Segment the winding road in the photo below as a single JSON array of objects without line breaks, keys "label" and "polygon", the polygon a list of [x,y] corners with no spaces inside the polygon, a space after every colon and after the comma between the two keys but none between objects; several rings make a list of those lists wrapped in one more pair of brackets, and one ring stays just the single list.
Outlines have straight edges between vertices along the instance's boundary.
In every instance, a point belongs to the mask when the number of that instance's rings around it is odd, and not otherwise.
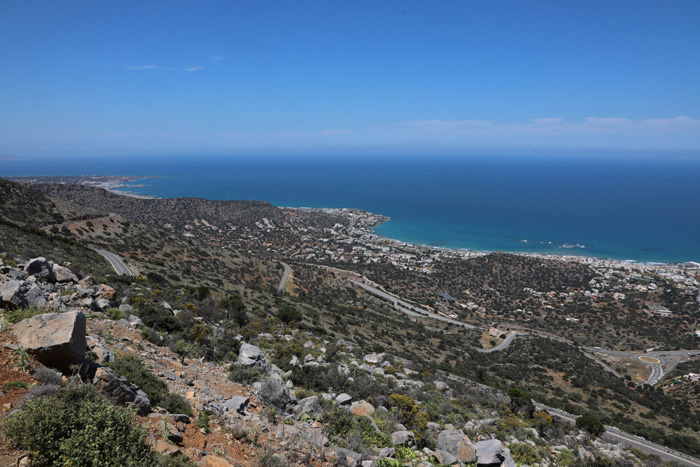
[{"label": "winding road", "polygon": [[116,255],[110,252],[104,250],[96,249],[95,251],[102,256],[106,258],[114,269],[118,276],[124,275],[133,277],[135,275],[133,273],[123,261],[123,260]]},{"label": "winding road", "polygon": [[286,263],[279,261],[280,263],[284,268],[284,273],[282,279],[278,288],[278,292],[281,293],[283,292],[285,288],[289,278],[291,272],[291,268]]}]

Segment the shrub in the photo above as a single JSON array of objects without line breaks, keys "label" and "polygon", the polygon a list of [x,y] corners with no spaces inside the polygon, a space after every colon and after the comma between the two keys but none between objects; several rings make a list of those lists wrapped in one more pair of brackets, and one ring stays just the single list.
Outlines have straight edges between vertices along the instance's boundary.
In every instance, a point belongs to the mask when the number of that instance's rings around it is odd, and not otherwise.
[{"label": "shrub", "polygon": [[125,316],[123,312],[118,308],[109,308],[105,313],[110,319],[116,321],[125,318]]},{"label": "shrub", "polygon": [[116,372],[141,388],[147,395],[150,401],[154,405],[160,405],[171,413],[183,413],[188,415],[192,415],[191,407],[181,396],[169,393],[167,385],[150,372],[143,367],[141,362],[137,357],[128,355],[118,357],[114,362],[107,365]]},{"label": "shrub", "polygon": [[597,436],[601,434],[606,431],[603,425],[600,421],[595,418],[590,416],[584,415],[576,419],[576,426],[581,429],[588,431],[591,435]]},{"label": "shrub", "polygon": [[11,381],[7,383],[6,383],[4,387],[6,390],[23,389],[28,389],[29,385],[25,382],[21,381]]},{"label": "shrub", "polygon": [[209,297],[211,293],[209,287],[202,285],[196,289],[196,294],[197,300],[201,301]]},{"label": "shrub", "polygon": [[210,425],[210,416],[212,412],[207,409],[199,413],[197,419],[197,423],[196,421],[197,427],[204,429],[207,433],[210,431],[209,423]]},{"label": "shrub", "polygon": [[157,455],[148,444],[145,431],[140,427],[134,425],[133,414],[127,409],[115,406],[101,395],[90,385],[69,384],[50,396],[40,397],[27,401],[22,411],[8,416],[5,422],[5,433],[15,448],[32,451],[32,466],[67,466],[71,465],[90,466],[119,465],[129,467],[138,467],[146,465],[157,465]]},{"label": "shrub", "polygon": [[540,460],[539,456],[529,444],[523,443],[512,443],[509,447],[511,452],[511,456],[516,463],[521,464],[525,464],[532,465]]},{"label": "shrub", "polygon": [[294,307],[290,305],[284,305],[277,311],[277,316],[280,320],[286,324],[289,324],[299,322],[302,320],[302,316],[301,312]]},{"label": "shrub", "polygon": [[46,313],[46,311],[34,305],[22,308],[18,308],[14,310],[9,310],[5,312],[5,317],[10,323],[15,324],[25,319],[33,317],[41,314]]},{"label": "shrub", "polygon": [[229,368],[230,372],[229,377],[230,380],[241,384],[245,384],[249,385],[262,379],[264,375],[263,371],[261,369],[237,364],[231,364]]}]

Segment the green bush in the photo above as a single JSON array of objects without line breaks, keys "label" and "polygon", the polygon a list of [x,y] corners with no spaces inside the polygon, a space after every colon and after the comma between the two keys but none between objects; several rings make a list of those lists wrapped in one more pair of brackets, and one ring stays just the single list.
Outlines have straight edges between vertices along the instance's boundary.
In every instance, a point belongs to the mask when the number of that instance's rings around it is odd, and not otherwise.
[{"label": "green bush", "polygon": [[540,460],[539,456],[537,454],[533,448],[529,444],[523,443],[514,443],[509,446],[513,460],[518,464],[525,464],[532,465]]},{"label": "green bush", "polygon": [[22,389],[26,389],[30,386],[25,382],[19,381],[11,381],[7,383],[6,383],[4,387],[7,390]]},{"label": "green bush", "polygon": [[294,307],[290,305],[284,305],[279,309],[277,313],[277,317],[286,324],[289,324],[299,322],[302,320],[302,316],[301,312]]},{"label": "green bush", "polygon": [[211,292],[209,287],[202,285],[196,289],[196,294],[197,300],[201,301],[210,296]]},{"label": "green bush", "polygon": [[197,423],[197,427],[204,429],[207,433],[210,431],[210,419],[211,411],[207,410],[204,410],[198,414],[197,420],[196,425]]},{"label": "green bush", "polygon": [[241,384],[245,384],[249,385],[255,382],[262,380],[264,374],[261,369],[237,364],[231,364],[229,368],[230,372],[229,377],[230,380]]},{"label": "green bush", "polygon": [[601,434],[606,431],[603,424],[597,419],[591,416],[586,415],[576,418],[576,426],[581,429],[588,431],[591,435],[597,436]]},{"label": "green bush", "polygon": [[113,362],[107,365],[116,372],[141,388],[147,395],[152,405],[159,405],[167,410],[171,413],[181,413],[192,416],[191,406],[179,395],[170,393],[166,384],[142,366],[141,360],[134,356],[125,355],[119,357]]},{"label": "green bush", "polygon": [[118,308],[109,308],[105,313],[111,320],[115,320],[116,321],[125,318],[125,316],[123,312]]},{"label": "green bush", "polygon": [[146,465],[158,465],[158,457],[147,442],[146,433],[141,427],[134,425],[133,414],[127,409],[115,406],[101,395],[90,385],[71,384],[59,389],[54,395],[35,398],[27,401],[22,411],[8,416],[5,422],[5,433],[14,447],[32,452],[32,466],[113,466],[140,467]]},{"label": "green bush", "polygon": [[9,310],[5,312],[5,317],[10,323],[15,324],[25,319],[33,317],[42,314],[46,313],[46,311],[34,305],[30,306],[31,307],[18,308],[14,310]]}]

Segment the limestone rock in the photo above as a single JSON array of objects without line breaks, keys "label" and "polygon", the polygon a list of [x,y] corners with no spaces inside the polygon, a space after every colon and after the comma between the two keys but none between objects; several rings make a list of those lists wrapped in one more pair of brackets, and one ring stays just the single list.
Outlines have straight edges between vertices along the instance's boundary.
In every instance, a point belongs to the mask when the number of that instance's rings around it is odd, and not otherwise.
[{"label": "limestone rock", "polygon": [[280,376],[276,374],[272,374],[265,379],[261,384],[260,395],[264,402],[270,405],[272,405],[284,411],[288,406],[296,401],[291,395],[288,388],[285,385]]},{"label": "limestone rock", "polygon": [[11,279],[0,283],[0,306],[7,307],[12,309],[26,306],[27,302],[25,297],[21,290],[21,282]]},{"label": "limestone rock", "polygon": [[343,394],[338,395],[335,399],[336,404],[340,406],[347,405],[349,405],[352,399],[352,397],[345,393],[341,393]]},{"label": "limestone rock", "polygon": [[26,319],[14,325],[12,330],[16,337],[20,346],[24,348],[38,360],[46,366],[63,370],[67,370],[71,364],[82,362],[85,356],[86,346],[85,332],[86,320],[85,315],[80,311],[72,311],[64,313],[48,313]]},{"label": "limestone rock", "polygon": [[269,374],[271,371],[271,366],[269,360],[265,357],[260,348],[247,343],[243,343],[240,348],[238,357],[236,363],[242,365],[260,368],[265,374]]},{"label": "limestone rock", "polygon": [[54,264],[53,267],[53,272],[57,283],[66,283],[68,282],[77,283],[78,279],[76,275],[69,269],[60,265]]},{"label": "limestone rock", "polygon": [[312,396],[305,398],[298,402],[294,409],[295,413],[300,414],[308,414],[314,417],[320,417],[322,412],[321,407],[318,396]]},{"label": "limestone rock", "polygon": [[99,297],[109,301],[113,301],[116,297],[116,290],[113,288],[104,284],[100,284],[97,288],[96,292]]},{"label": "limestone rock", "polygon": [[132,403],[140,415],[147,415],[151,410],[151,403],[147,396],[140,388],[119,375],[109,368],[101,367],[96,370],[96,372],[92,382],[96,389],[104,394],[114,402],[119,405],[124,405]]},{"label": "limestone rock", "polygon": [[55,282],[56,280],[53,271],[52,265],[43,257],[40,257],[29,260],[24,267],[24,271],[28,274],[37,277],[42,277],[46,278],[50,282]]},{"label": "limestone rock", "polygon": [[359,416],[369,416],[374,413],[375,409],[370,403],[363,400],[355,402],[351,405],[350,409],[354,415]]},{"label": "limestone rock", "polygon": [[501,442],[497,439],[490,440],[486,440],[478,442],[474,446],[477,456],[479,465],[489,465],[493,464],[500,465],[505,459],[503,455],[504,449]]},{"label": "limestone rock", "polygon": [[223,406],[226,411],[235,412],[243,414],[247,408],[250,401],[250,397],[239,396],[235,396],[225,402],[224,402]]},{"label": "limestone rock", "polygon": [[442,450],[437,450],[434,455],[440,464],[445,465],[451,465],[457,463],[457,457],[449,452]]},{"label": "limestone rock", "polygon": [[460,430],[444,430],[438,435],[437,446],[437,450],[443,450],[455,456],[459,462],[466,463],[471,463],[477,461],[476,451],[467,436]]},{"label": "limestone rock", "polygon": [[415,434],[411,431],[397,431],[391,434],[392,443],[394,446],[401,445],[408,445],[410,446],[415,445]]}]

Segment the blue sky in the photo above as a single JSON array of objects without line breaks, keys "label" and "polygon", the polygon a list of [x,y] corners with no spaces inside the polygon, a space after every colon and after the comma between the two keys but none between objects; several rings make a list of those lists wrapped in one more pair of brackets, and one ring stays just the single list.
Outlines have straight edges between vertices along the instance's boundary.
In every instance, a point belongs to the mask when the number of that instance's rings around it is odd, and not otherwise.
[{"label": "blue sky", "polygon": [[464,153],[503,149],[540,148],[550,150],[655,150],[700,152],[700,2],[695,0],[623,1],[516,0],[406,1],[144,1],[0,1],[0,158],[52,155],[322,153]]}]

